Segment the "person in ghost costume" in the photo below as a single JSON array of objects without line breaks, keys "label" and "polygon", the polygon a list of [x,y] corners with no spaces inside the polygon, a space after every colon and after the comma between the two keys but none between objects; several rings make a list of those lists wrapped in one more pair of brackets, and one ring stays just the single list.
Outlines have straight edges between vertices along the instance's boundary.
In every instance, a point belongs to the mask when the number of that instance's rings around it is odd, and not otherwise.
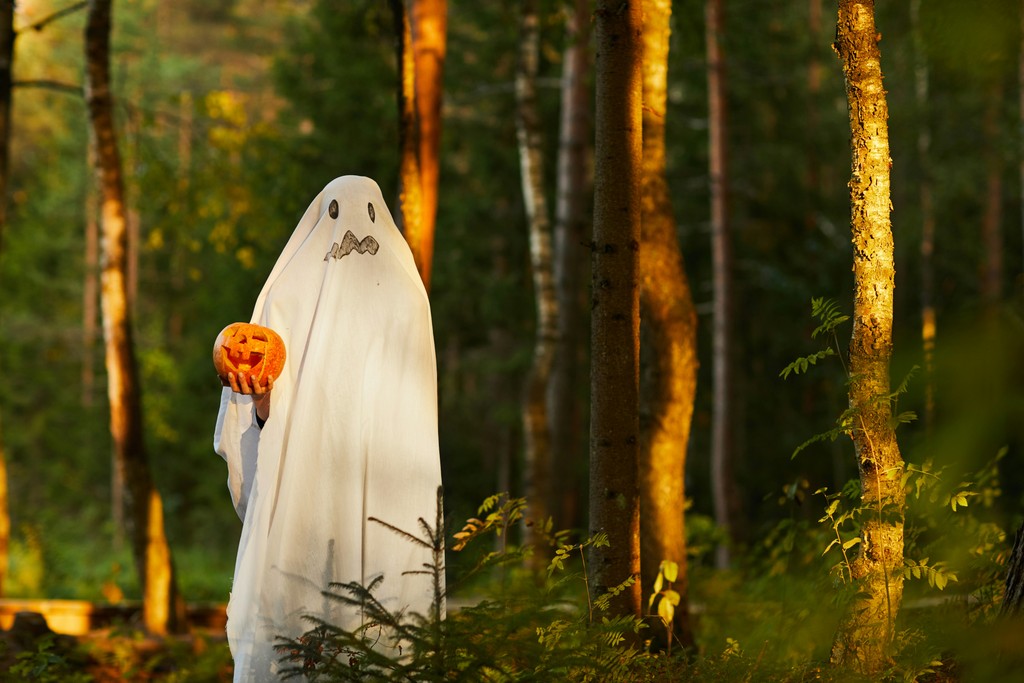
[{"label": "person in ghost costume", "polygon": [[274,649],[278,636],[296,638],[311,628],[306,614],[350,630],[362,625],[360,613],[322,596],[331,582],[369,582],[384,575],[376,594],[388,608],[427,615],[434,595],[430,575],[402,573],[423,570],[431,561],[430,553],[367,518],[374,517],[418,536],[420,519],[435,520],[437,490],[441,483],[437,425],[436,363],[428,298],[409,249],[388,210],[376,182],[367,178],[346,175],[329,183],[311,203],[282,252],[257,299],[251,321],[277,331],[285,342],[288,357],[281,375],[268,388],[237,377],[223,390],[214,438],[215,450],[226,460],[231,498],[243,524],[228,612],[227,633],[235,664],[235,681],[275,681],[280,653]]}]

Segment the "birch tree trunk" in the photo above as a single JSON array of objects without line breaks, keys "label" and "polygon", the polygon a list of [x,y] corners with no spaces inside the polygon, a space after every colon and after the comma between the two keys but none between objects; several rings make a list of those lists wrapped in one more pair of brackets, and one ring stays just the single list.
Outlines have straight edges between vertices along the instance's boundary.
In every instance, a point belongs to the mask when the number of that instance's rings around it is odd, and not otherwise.
[{"label": "birch tree trunk", "polygon": [[589,164],[590,158],[590,92],[585,78],[589,70],[590,0],[576,0],[568,10],[561,82],[561,110],[557,165],[553,268],[558,306],[558,329],[555,356],[548,389],[549,414],[554,480],[552,513],[556,516],[556,528],[579,528],[582,524],[577,474],[584,470],[582,434],[583,430],[582,402],[577,397],[577,384],[584,362],[581,332],[584,318],[583,275],[585,263],[582,246],[589,238],[587,193],[590,188]]},{"label": "birch tree trunk", "polygon": [[538,558],[543,556],[543,545],[537,535],[543,528],[543,522],[551,515],[551,464],[550,427],[548,421],[547,388],[551,374],[558,333],[558,305],[554,286],[551,229],[543,178],[543,156],[536,88],[539,54],[539,18],[537,12],[537,0],[521,0],[519,63],[515,83],[517,107],[516,125],[522,189],[529,230],[532,273],[537,314],[532,365],[525,386],[522,409],[524,430],[526,493],[534,523],[527,527],[528,539],[535,547]]},{"label": "birch tree trunk", "polygon": [[640,255],[641,299],[644,320],[649,324],[654,343],[654,390],[651,427],[642,440],[640,473],[641,525],[641,566],[645,591],[654,583],[661,560],[675,561],[679,567],[676,589],[682,599],[675,611],[674,624],[680,641],[685,647],[693,644],[687,601],[688,574],[684,509],[686,457],[697,382],[697,319],[679,244],[666,176],[665,131],[671,0],[644,0],[643,63],[643,118],[642,239]]},{"label": "birch tree trunk", "polygon": [[858,590],[840,627],[832,653],[833,662],[874,677],[888,665],[896,617],[902,601],[905,492],[901,483],[903,464],[891,420],[889,368],[892,351],[893,301],[895,272],[890,212],[890,159],[885,91],[883,85],[873,0],[839,0],[836,50],[843,63],[851,129],[852,177],[850,182],[851,226],[854,260],[854,302],[850,362],[849,403],[852,415],[852,433],[860,476],[863,522],[858,554],[849,570]]},{"label": "birch tree trunk", "polygon": [[[7,227],[7,199],[9,183],[9,150],[11,117],[14,44],[16,35],[13,26],[14,2],[0,2],[0,257],[3,252],[3,242]],[[10,520],[8,500],[8,483],[2,424],[0,424],[0,597],[3,597],[9,565]]]},{"label": "birch tree trunk", "polygon": [[109,45],[112,18],[110,0],[89,0],[85,39],[86,61],[86,99],[90,123],[91,141],[96,151],[97,171],[101,200],[102,246],[101,298],[110,409],[110,421],[118,468],[126,485],[125,503],[134,557],[142,588],[145,627],[152,633],[163,634],[178,627],[182,610],[177,594],[171,556],[164,529],[161,499],[152,481],[144,450],[140,389],[134,352],[126,276],[127,254],[127,231],[121,163],[116,139],[109,71]]},{"label": "birch tree trunk", "polygon": [[413,254],[417,269],[425,285],[429,280],[430,263],[424,250],[422,185],[420,175],[418,129],[416,115],[416,97],[415,64],[412,42],[411,24],[404,0],[391,0],[396,36],[397,63],[399,68],[398,97],[400,159],[399,173],[400,195],[400,226]]},{"label": "birch tree trunk", "polygon": [[595,12],[596,57],[594,248],[592,275],[591,447],[590,464],[590,532],[608,534],[610,547],[592,547],[590,566],[593,590],[600,595],[632,578],[634,584],[612,599],[612,614],[641,616],[638,483],[638,441],[639,303],[638,254],[641,236],[642,56],[642,10],[640,1],[598,0]]},{"label": "birch tree trunk", "polygon": [[[713,349],[713,393],[711,458],[712,496],[716,524],[727,532],[729,539],[735,539],[738,534],[737,510],[739,498],[734,476],[733,410],[732,339],[732,244],[729,220],[729,206],[726,89],[725,63],[721,45],[724,23],[722,0],[705,0],[709,116],[709,169],[711,192],[712,259],[714,284],[712,345]],[[731,561],[729,544],[720,544],[716,550],[716,567],[727,568]]]},{"label": "birch tree trunk", "polygon": [[412,45],[414,60],[415,103],[419,133],[418,138],[418,159],[421,188],[421,224],[420,229],[421,277],[429,293],[438,200],[440,161],[439,157],[442,120],[443,69],[446,53],[447,0],[412,0]]}]

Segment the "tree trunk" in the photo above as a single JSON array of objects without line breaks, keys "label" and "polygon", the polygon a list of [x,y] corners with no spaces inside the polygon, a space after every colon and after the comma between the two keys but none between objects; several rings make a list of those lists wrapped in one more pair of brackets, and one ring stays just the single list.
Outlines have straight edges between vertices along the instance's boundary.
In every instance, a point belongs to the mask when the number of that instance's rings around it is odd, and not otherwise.
[{"label": "tree trunk", "polygon": [[835,48],[843,62],[851,128],[852,178],[850,182],[851,224],[854,260],[854,302],[850,362],[849,402],[852,414],[851,430],[860,474],[863,521],[859,551],[849,570],[858,590],[840,627],[832,654],[833,662],[874,677],[887,666],[897,613],[902,599],[904,489],[901,483],[903,464],[891,420],[889,367],[892,350],[894,270],[893,240],[890,218],[890,159],[887,124],[887,105],[882,79],[873,0],[840,0]]},{"label": "tree trunk", "polygon": [[[81,381],[82,385],[82,394],[81,401],[83,408],[90,408],[93,404],[95,386],[95,373],[94,352],[98,331],[97,325],[98,303],[99,234],[97,189],[94,183],[87,183],[84,211],[85,228],[83,250],[83,296],[82,343],[83,353]],[[94,148],[90,145],[87,153],[89,169],[96,169]]]},{"label": "tree trunk", "polygon": [[118,466],[126,486],[125,504],[135,560],[143,593],[145,627],[151,632],[161,634],[178,628],[181,611],[176,589],[171,558],[164,530],[160,497],[152,482],[144,448],[139,381],[134,353],[126,277],[127,255],[127,229],[121,164],[116,140],[109,72],[109,44],[111,25],[111,0],[90,0],[85,38],[87,74],[86,93],[92,143],[96,150],[97,172],[101,198],[102,250],[101,296],[112,434]]},{"label": "tree trunk", "polygon": [[1024,524],[1016,532],[1014,545],[1007,563],[1007,570],[1004,595],[1000,610],[1000,617],[1019,617],[1024,607]]},{"label": "tree trunk", "polygon": [[665,131],[671,0],[645,0],[643,44],[643,205],[640,262],[642,318],[649,324],[654,344],[654,390],[651,427],[642,440],[640,473],[641,519],[641,562],[644,590],[649,590],[657,575],[660,562],[670,559],[679,565],[676,588],[681,597],[674,619],[676,632],[684,646],[693,645],[687,602],[688,574],[684,508],[685,496],[685,465],[697,379],[697,319],[679,244],[666,176]]},{"label": "tree trunk", "polygon": [[[819,140],[820,118],[818,102],[820,96],[823,71],[823,65],[819,55],[817,39],[821,34],[822,22],[822,0],[809,0],[808,9],[808,32],[811,37],[811,49],[807,72],[807,115],[805,139],[813,141]],[[808,197],[804,217],[804,228],[807,233],[813,232],[818,224],[821,200],[821,171],[818,144],[805,145],[806,163],[805,179]]]},{"label": "tree trunk", "polygon": [[0,598],[5,595],[6,584],[9,572],[10,520],[7,465],[2,441],[0,441]]},{"label": "tree trunk", "polygon": [[[712,495],[716,522],[733,541],[738,537],[739,496],[734,477],[733,414],[732,343],[732,245],[728,214],[729,191],[728,182],[726,84],[725,64],[720,43],[724,25],[722,0],[707,0],[705,7],[709,112],[709,166],[711,197],[712,259],[714,284],[712,345],[713,349],[713,392],[711,457]],[[720,544],[716,551],[716,567],[727,568],[731,562],[729,544]]]},{"label": "tree trunk", "polygon": [[555,359],[548,388],[549,414],[554,473],[552,510],[558,528],[578,528],[582,526],[577,475],[585,469],[581,461],[584,451],[580,436],[583,432],[582,401],[578,400],[577,385],[584,360],[581,332],[584,318],[583,277],[585,262],[582,247],[588,237],[587,193],[590,188],[589,175],[590,92],[586,80],[590,65],[589,53],[590,17],[589,0],[576,0],[568,10],[561,87],[561,113],[557,167],[554,242],[554,275],[559,316]]},{"label": "tree trunk", "polygon": [[12,94],[14,50],[16,35],[13,24],[14,20],[14,1],[0,2],[0,251],[2,251],[7,224],[7,197],[9,189],[9,150],[11,135]]},{"label": "tree trunk", "polygon": [[[1020,4],[1020,31],[1021,41],[1019,47],[1018,80],[1018,131],[1019,139],[1024,139],[1024,0]],[[1021,234],[1024,238],[1024,154],[1020,154],[1019,164],[1021,208],[1020,210]],[[1022,239],[1022,252],[1024,252],[1024,239]]]},{"label": "tree trunk", "polygon": [[421,188],[421,276],[428,293],[430,288],[431,269],[438,200],[440,139],[442,127],[441,117],[443,86],[443,69],[446,51],[447,0],[412,0],[412,40],[414,60],[415,102],[419,129],[418,142],[418,158]]},{"label": "tree trunk", "polygon": [[919,170],[919,197],[922,229],[920,245],[921,267],[921,330],[923,354],[925,403],[923,414],[923,420],[926,433],[930,435],[934,429],[935,417],[935,392],[934,359],[936,330],[934,263],[936,218],[934,208],[930,150],[931,146],[931,132],[928,118],[929,78],[929,67],[920,19],[921,0],[911,0],[910,11],[914,53],[915,87],[915,98],[917,106],[917,146]]},{"label": "tree trunk", "polygon": [[400,197],[400,226],[412,252],[419,273],[425,284],[429,281],[429,262],[424,251],[422,186],[420,176],[418,130],[416,112],[416,97],[415,64],[412,42],[411,24],[404,0],[391,0],[396,36],[397,63],[399,68],[398,97],[400,160],[399,171]]},{"label": "tree trunk", "polygon": [[[14,44],[16,36],[13,25],[14,9],[14,1],[0,2],[0,256],[3,251],[3,242],[7,226],[7,199],[9,183],[9,145],[10,139]],[[3,443],[3,431],[0,427],[0,597],[3,597],[9,565],[10,520],[8,502],[8,487],[5,449]]]},{"label": "tree trunk", "polygon": [[550,219],[544,192],[542,146],[536,88],[539,54],[539,20],[537,12],[537,0],[522,0],[521,13],[519,62],[515,84],[517,107],[516,124],[522,188],[530,239],[531,266],[537,315],[532,365],[525,386],[522,409],[524,430],[526,494],[534,524],[528,526],[528,539],[536,548],[537,557],[544,557],[537,533],[542,530],[544,521],[550,516],[551,490],[551,463],[550,428],[548,423],[547,388],[551,373],[558,333],[558,304],[555,294],[552,258]]},{"label": "tree trunk", "polygon": [[990,86],[984,124],[984,133],[987,151],[985,155],[987,170],[985,204],[982,231],[984,250],[984,258],[981,281],[981,297],[990,314],[997,307],[1002,297],[1003,264],[1002,251],[1002,178],[1000,109],[1002,105],[1002,89],[1000,85],[994,84]]},{"label": "tree trunk", "polygon": [[638,404],[639,306],[638,253],[641,235],[641,168],[642,100],[641,48],[642,18],[641,3],[599,0],[595,11],[596,67],[594,232],[592,278],[591,443],[590,468],[590,533],[607,533],[610,547],[592,547],[590,566],[593,590],[600,595],[630,579],[635,583],[612,599],[612,614],[641,616],[638,484]]}]

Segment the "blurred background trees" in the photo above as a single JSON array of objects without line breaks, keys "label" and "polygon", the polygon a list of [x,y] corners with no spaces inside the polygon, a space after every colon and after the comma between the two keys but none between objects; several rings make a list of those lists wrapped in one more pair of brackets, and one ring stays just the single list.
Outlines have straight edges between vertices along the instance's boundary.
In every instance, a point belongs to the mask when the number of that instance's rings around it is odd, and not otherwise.
[{"label": "blurred background trees", "polygon": [[[112,38],[111,72],[125,173],[131,302],[143,400],[144,435],[184,596],[194,600],[226,597],[239,526],[225,491],[226,474],[210,443],[220,388],[208,358],[213,336],[227,322],[248,317],[257,291],[310,196],[333,177],[351,172],[376,178],[394,211],[399,205],[398,80],[393,15],[388,3],[256,0],[121,0]],[[896,275],[893,378],[923,363],[922,310],[934,310],[934,360],[930,378],[913,377],[899,407],[925,414],[925,386],[934,386],[934,420],[900,427],[901,452],[911,466],[947,466],[949,478],[982,472],[999,451],[997,496],[978,508],[973,537],[1017,527],[1021,518],[1022,254],[1019,111],[1020,10],[1011,0],[880,5],[876,13],[889,106]],[[824,486],[836,492],[857,473],[849,439],[825,440],[791,459],[795,446],[830,427],[846,406],[846,377],[838,364],[783,382],[778,372],[811,345],[808,301],[825,295],[852,311],[847,104],[840,65],[832,51],[834,8],[827,3],[750,1],[732,10],[717,35],[725,68],[728,227],[732,241],[731,443],[736,500],[746,528],[731,560],[738,573],[756,553],[769,553],[781,573],[811,562],[775,535],[781,523],[813,526],[822,511],[808,493]],[[78,11],[16,38],[10,168],[0,270],[0,364],[5,382],[0,405],[10,487],[12,561],[5,594],[100,598],[104,584],[138,595],[127,548],[119,547],[102,353],[95,329],[95,197],[91,197],[85,102],[75,91],[38,83],[82,85],[84,13]],[[450,515],[461,520],[490,492],[519,489],[524,472],[521,400],[537,333],[529,239],[516,142],[515,82],[519,48],[519,7],[513,3],[448,3],[437,219],[430,281],[440,385],[442,457]],[[715,548],[728,538],[714,519],[711,452],[714,444],[712,190],[705,2],[672,2],[666,84],[664,175],[696,313],[698,374],[685,472],[688,551],[705,600],[728,584],[730,574],[710,574]],[[593,102],[591,71],[573,73],[587,58],[571,51],[581,26],[566,2],[539,1],[535,111],[550,150],[555,150],[564,83],[581,79]],[[561,527],[585,528],[588,373],[578,369],[559,391],[578,411],[554,410],[552,465]],[[555,269],[556,282],[581,282],[572,270],[589,257],[590,229],[558,211],[559,155],[548,152],[540,169],[555,221],[555,258],[582,247]],[[585,356],[589,305],[585,275],[577,290],[576,346],[558,350],[555,373]],[[939,544],[964,567],[981,560],[932,527],[907,540],[911,548]],[[13,15],[15,32],[75,2],[22,0]],[[641,422],[653,420],[655,403],[642,403]],[[986,555],[994,564],[1006,540],[997,540]],[[569,168],[590,164],[584,152]]]}]

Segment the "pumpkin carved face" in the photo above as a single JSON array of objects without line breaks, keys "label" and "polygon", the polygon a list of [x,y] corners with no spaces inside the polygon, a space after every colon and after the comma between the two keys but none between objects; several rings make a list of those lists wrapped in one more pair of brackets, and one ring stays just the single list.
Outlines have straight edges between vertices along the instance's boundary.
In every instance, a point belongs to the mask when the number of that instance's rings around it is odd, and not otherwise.
[{"label": "pumpkin carved face", "polygon": [[269,328],[254,324],[239,322],[228,325],[219,333],[213,348],[213,362],[218,375],[224,385],[228,386],[227,375],[232,372],[256,377],[262,385],[271,377],[275,379],[281,374],[286,358],[286,352],[283,340],[278,334]]}]

